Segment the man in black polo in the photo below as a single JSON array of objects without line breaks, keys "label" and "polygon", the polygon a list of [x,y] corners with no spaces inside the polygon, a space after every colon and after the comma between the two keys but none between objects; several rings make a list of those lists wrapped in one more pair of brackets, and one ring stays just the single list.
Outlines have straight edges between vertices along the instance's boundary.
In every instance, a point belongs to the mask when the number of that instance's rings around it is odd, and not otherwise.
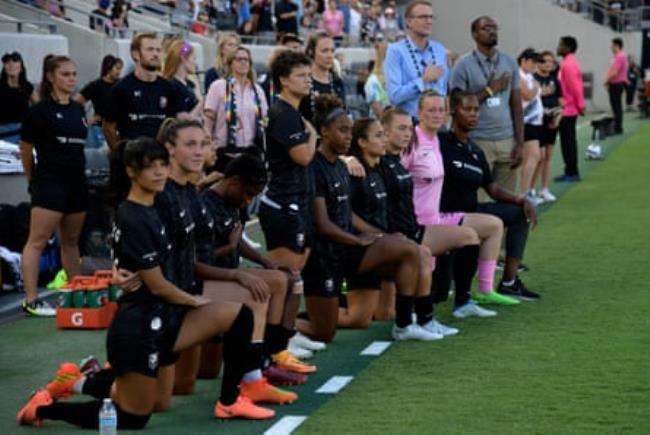
[{"label": "man in black polo", "polygon": [[110,98],[110,103],[104,117],[103,124],[104,133],[109,146],[112,151],[120,140],[136,138],[142,136],[154,138],[164,118],[177,116],[182,110],[172,84],[158,74],[161,64],[161,43],[154,33],[143,33],[135,36],[131,43],[131,54],[136,66],[135,71],[122,79],[114,86]]}]

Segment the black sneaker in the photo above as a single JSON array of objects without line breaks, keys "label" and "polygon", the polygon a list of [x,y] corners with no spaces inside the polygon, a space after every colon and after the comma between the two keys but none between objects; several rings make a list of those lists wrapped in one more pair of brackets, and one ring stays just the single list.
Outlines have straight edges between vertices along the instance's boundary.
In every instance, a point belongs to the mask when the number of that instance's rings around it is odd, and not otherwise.
[{"label": "black sneaker", "polygon": [[[519,273],[528,272],[530,269],[526,264],[522,263],[521,262],[516,273]],[[502,260],[498,260],[497,263],[496,270],[500,271],[504,271],[505,269],[505,262]]]},{"label": "black sneaker", "polygon": [[56,315],[56,310],[46,302],[41,300],[37,298],[30,303],[23,301],[22,308],[25,313],[30,316],[43,317],[52,317]]},{"label": "black sneaker", "polygon": [[540,299],[541,295],[526,288],[523,282],[517,277],[513,285],[509,286],[504,285],[502,281],[499,285],[497,292],[503,295],[517,298],[528,301],[535,301]]}]

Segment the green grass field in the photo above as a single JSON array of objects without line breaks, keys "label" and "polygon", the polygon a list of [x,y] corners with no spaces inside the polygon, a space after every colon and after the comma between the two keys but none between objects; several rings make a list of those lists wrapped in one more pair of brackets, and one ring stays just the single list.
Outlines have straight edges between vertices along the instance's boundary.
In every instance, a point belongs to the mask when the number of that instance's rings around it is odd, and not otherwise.
[{"label": "green grass field", "polygon": [[[320,369],[307,385],[295,389],[301,396],[295,405],[278,407],[278,418],[270,422],[219,422],[210,417],[219,382],[201,381],[194,396],[174,398],[172,411],[153,417],[147,433],[262,433],[284,415],[308,416],[298,433],[422,433],[463,434],[496,433],[539,434],[648,433],[650,426],[650,296],[646,285],[650,252],[650,193],[646,185],[650,180],[650,124],[629,118],[626,125],[628,134],[604,142],[609,157],[603,162],[580,163],[585,180],[574,186],[554,186],[552,190],[563,194],[560,202],[544,209],[538,228],[531,235],[526,260],[533,270],[523,276],[529,286],[543,294],[543,300],[501,309],[494,319],[454,321],[447,303],[436,309],[442,321],[462,328],[458,336],[434,343],[396,343],[380,357],[359,356],[359,352],[372,341],[389,339],[390,323],[376,323],[367,331],[341,331],[330,349],[314,358]],[[0,327],[0,419],[6,433],[35,433],[36,429],[16,427],[13,418],[31,390],[44,384],[62,360],[76,361],[90,353],[104,357],[104,333],[100,331],[58,331],[51,320],[29,319]],[[334,374],[355,376],[354,381],[334,397],[313,392]],[[76,433],[75,429],[60,423],[47,422],[42,433]],[[589,127],[580,129],[580,143],[586,146]],[[559,148],[555,160],[559,169]]]}]

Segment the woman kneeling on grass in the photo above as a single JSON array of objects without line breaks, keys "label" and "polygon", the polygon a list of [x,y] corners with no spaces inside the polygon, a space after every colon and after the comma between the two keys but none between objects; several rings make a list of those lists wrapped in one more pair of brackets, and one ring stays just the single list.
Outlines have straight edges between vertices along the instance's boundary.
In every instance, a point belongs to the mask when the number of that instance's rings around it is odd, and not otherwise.
[{"label": "woman kneeling on grass", "polygon": [[[392,335],[399,340],[431,340],[431,334],[411,322],[413,299],[417,289],[420,263],[419,248],[402,237],[384,236],[352,213],[350,199],[350,182],[346,167],[338,157],[348,152],[352,136],[352,123],[338,98],[325,95],[315,98],[316,121],[321,134],[322,142],[312,164],[314,173],[315,197],[313,204],[315,226],[317,237],[315,248],[304,270],[306,304],[309,320],[299,319],[297,326],[302,333],[318,340],[329,342],[333,339],[339,319],[339,303],[340,287],[344,277],[351,283],[359,275],[379,273],[382,278],[395,281],[397,287],[396,308],[396,320]],[[372,301],[361,297],[357,303],[372,305]],[[374,306],[369,310],[368,322],[374,310]]]},{"label": "woman kneeling on grass", "polygon": [[[253,355],[249,345],[254,321],[250,309],[237,303],[214,303],[199,295],[192,295],[178,288],[165,278],[170,253],[173,248],[154,206],[155,195],[163,190],[167,179],[169,157],[167,151],[155,141],[146,138],[128,142],[122,153],[125,172],[123,180],[131,180],[130,188],[121,190],[124,200],[117,209],[113,237],[114,260],[117,265],[138,272],[144,284],[139,290],[126,294],[120,299],[118,311],[108,331],[107,344],[108,358],[116,377],[111,396],[115,401],[119,429],[141,429],[145,427],[160,397],[162,386],[158,375],[159,369],[173,363],[178,353],[220,334],[224,334],[224,374],[221,395],[213,411],[218,418],[246,417],[260,419],[274,417],[274,411],[256,406],[238,393],[245,366],[250,366]],[[16,416],[20,424],[41,426],[43,419],[62,420],[84,428],[98,428],[98,414],[103,402],[99,400],[82,403],[63,403],[54,401],[48,390],[42,389],[35,394]],[[113,179],[114,186],[119,189],[120,180]]]}]

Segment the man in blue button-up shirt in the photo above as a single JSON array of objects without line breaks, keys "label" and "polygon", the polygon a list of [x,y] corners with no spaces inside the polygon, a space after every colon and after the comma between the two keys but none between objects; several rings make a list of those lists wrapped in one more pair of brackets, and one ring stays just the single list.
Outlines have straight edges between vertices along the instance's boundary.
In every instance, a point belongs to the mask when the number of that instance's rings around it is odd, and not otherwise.
[{"label": "man in blue button-up shirt", "polygon": [[391,104],[403,108],[415,117],[417,113],[417,105],[421,94],[427,90],[434,90],[443,96],[447,96],[447,85],[449,74],[446,49],[443,45],[429,38],[432,31],[434,15],[431,3],[427,0],[413,0],[406,6],[405,17],[408,35],[404,40],[389,45],[384,65],[384,74],[388,96]]}]

